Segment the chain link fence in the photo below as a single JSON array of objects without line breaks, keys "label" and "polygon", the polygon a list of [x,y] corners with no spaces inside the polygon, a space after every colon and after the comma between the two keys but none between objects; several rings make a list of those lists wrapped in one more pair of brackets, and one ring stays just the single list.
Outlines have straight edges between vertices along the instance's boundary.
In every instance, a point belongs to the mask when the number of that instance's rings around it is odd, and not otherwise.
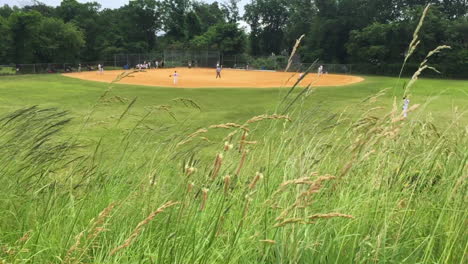
[{"label": "chain link fence", "polygon": [[[29,74],[61,73],[91,71],[97,71],[99,63],[106,70],[152,68],[195,67],[214,68],[219,64],[225,68],[229,68],[253,70],[263,70],[284,71],[288,63],[288,56],[280,55],[274,55],[266,57],[253,57],[245,54],[229,55],[224,55],[218,51],[214,50],[165,50],[164,52],[154,53],[116,54],[111,58],[104,60],[91,62],[71,63],[40,63],[32,64],[0,65],[0,75]],[[323,73],[348,74],[353,74],[353,64],[324,64],[318,63],[311,68],[311,72],[317,72],[319,65],[323,65]],[[288,71],[305,72],[313,63],[302,63],[299,57],[295,58]]]}]

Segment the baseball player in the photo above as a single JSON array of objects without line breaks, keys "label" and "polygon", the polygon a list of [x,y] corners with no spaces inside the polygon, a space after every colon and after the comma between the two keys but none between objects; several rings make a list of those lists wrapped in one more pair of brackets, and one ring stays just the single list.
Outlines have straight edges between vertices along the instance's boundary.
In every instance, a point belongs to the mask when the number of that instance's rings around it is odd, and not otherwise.
[{"label": "baseball player", "polygon": [[173,81],[174,85],[177,85],[178,83],[179,73],[178,75],[177,71],[176,71],[171,75],[168,77],[173,77]]},{"label": "baseball player", "polygon": [[403,98],[403,116],[406,118],[407,117],[410,101],[405,95]]},{"label": "baseball player", "polygon": [[221,74],[222,68],[218,63],[218,65],[216,69],[216,79],[221,78]]}]

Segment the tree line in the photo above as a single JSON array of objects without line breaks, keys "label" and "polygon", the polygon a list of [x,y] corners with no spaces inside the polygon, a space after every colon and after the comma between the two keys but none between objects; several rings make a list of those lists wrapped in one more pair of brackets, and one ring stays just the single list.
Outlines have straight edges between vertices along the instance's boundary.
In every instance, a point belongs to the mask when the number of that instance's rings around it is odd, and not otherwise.
[{"label": "tree line", "polygon": [[63,0],[59,6],[53,7],[37,1],[22,7],[4,5],[0,10],[0,64],[19,63],[97,61],[119,53],[140,53],[159,52],[165,49],[212,49],[221,51],[224,55],[245,54],[253,56],[269,56],[273,54],[288,54],[298,36],[306,35],[298,52],[302,61],[310,62],[316,59],[330,63],[358,63],[376,65],[399,63],[404,56],[413,31],[417,24],[422,10],[427,3],[433,4],[421,32],[422,42],[415,56],[420,60],[430,50],[441,44],[450,45],[452,49],[436,58],[437,63],[454,65],[452,71],[467,70],[468,58],[468,1],[464,0],[251,0],[246,6],[242,17],[239,10],[239,0],[227,0],[210,3],[194,0],[134,0],[117,9],[102,9],[98,3],[80,3],[75,0]]}]

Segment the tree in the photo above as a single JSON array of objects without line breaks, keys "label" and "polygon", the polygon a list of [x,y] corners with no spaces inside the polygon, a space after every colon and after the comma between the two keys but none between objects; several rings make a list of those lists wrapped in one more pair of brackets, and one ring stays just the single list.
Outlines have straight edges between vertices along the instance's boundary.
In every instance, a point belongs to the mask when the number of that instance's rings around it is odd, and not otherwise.
[{"label": "tree", "polygon": [[186,36],[186,22],[185,18],[187,13],[189,9],[189,2],[186,0],[163,0],[162,5],[163,8],[162,19],[164,27],[163,28],[166,32],[166,36],[174,40],[184,40]]},{"label": "tree", "polygon": [[197,37],[191,42],[192,46],[201,49],[216,49],[220,51],[225,55],[238,54],[243,53],[245,49],[245,34],[242,30],[238,28],[236,24],[231,24],[223,23],[211,27],[207,32],[202,35]]},{"label": "tree", "polygon": [[147,52],[155,48],[156,32],[161,29],[160,16],[160,8],[158,4],[155,0],[136,0],[129,3],[129,4],[123,7],[118,11],[119,15],[115,18],[120,32],[124,37],[128,49],[133,52]]},{"label": "tree", "polygon": [[191,11],[187,15],[185,19],[186,31],[186,36],[188,40],[192,39],[194,37],[200,35],[204,32],[202,26],[201,21],[197,14],[195,12]]},{"label": "tree", "polygon": [[238,4],[240,0],[229,0],[224,4],[222,5],[224,10],[223,10],[225,14],[226,20],[229,23],[237,24],[240,19]]},{"label": "tree", "polygon": [[284,32],[289,13],[287,2],[286,0],[253,0],[250,4],[245,7],[245,13],[244,18],[251,28],[251,37],[250,39],[252,47],[252,51],[255,55],[276,53],[277,54],[281,52],[285,46],[284,40]]},{"label": "tree", "polygon": [[41,62],[73,62],[78,59],[80,50],[85,44],[83,33],[74,25],[70,23],[65,23],[61,20],[57,18],[50,18],[44,17],[40,22],[38,29],[38,37],[37,44],[35,47],[35,53],[37,56],[37,60]]},{"label": "tree", "polygon": [[361,30],[355,30],[350,32],[350,40],[346,45],[347,51],[350,56],[352,61],[356,62],[377,63],[381,63],[387,61],[392,58],[390,51],[391,45],[388,45],[391,40],[395,37],[393,34],[394,25],[388,24],[383,24],[375,22],[375,23]]},{"label": "tree", "polygon": [[36,0],[32,1],[32,4],[24,6],[22,9],[22,10],[26,12],[32,11],[36,11],[47,17],[51,17],[55,16],[55,8],[47,5],[43,3]]},{"label": "tree", "polygon": [[19,10],[16,6],[12,7],[10,7],[10,6],[6,4],[0,7],[0,16],[6,18],[7,18],[14,12],[19,11]]},{"label": "tree", "polygon": [[194,1],[191,7],[200,19],[201,24],[202,28],[202,32],[206,32],[210,27],[221,23],[225,23],[225,19],[226,15],[224,11],[219,6],[218,2],[214,2],[209,4],[202,2]]},{"label": "tree", "polygon": [[8,22],[9,21],[1,16],[0,17],[0,64],[4,64],[12,62],[11,61],[11,56],[12,40],[11,31]]},{"label": "tree", "polygon": [[86,44],[80,53],[83,59],[89,61],[96,60],[100,55],[101,46],[98,40],[100,35],[108,29],[103,27],[99,20],[99,10],[101,7],[98,3],[94,2],[90,3],[80,3],[75,0],[63,0],[60,5],[56,9],[57,16],[62,19],[66,23],[71,22],[78,26],[84,33]]},{"label": "tree", "polygon": [[13,44],[12,55],[12,59],[17,63],[31,63],[35,62],[35,46],[37,43],[39,34],[38,27],[42,18],[41,14],[37,11],[27,12],[19,11],[21,12],[15,12],[10,15],[8,21],[10,27]]}]

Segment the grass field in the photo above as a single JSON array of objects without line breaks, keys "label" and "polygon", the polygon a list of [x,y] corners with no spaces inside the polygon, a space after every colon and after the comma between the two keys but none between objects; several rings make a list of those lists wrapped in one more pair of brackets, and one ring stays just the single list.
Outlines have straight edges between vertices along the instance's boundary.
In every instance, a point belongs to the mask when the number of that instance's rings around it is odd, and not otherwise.
[{"label": "grass field", "polygon": [[318,88],[299,97],[301,89],[294,90],[281,105],[289,89],[179,89],[124,85],[112,85],[79,80],[56,75],[0,76],[0,113],[5,117],[0,120],[0,160],[0,262],[9,263],[465,263],[467,258],[468,243],[466,202],[468,167],[468,81],[434,80],[426,79],[418,81],[411,91],[411,105],[421,104],[405,119],[401,118],[402,79],[367,76],[364,82],[348,86]]}]

